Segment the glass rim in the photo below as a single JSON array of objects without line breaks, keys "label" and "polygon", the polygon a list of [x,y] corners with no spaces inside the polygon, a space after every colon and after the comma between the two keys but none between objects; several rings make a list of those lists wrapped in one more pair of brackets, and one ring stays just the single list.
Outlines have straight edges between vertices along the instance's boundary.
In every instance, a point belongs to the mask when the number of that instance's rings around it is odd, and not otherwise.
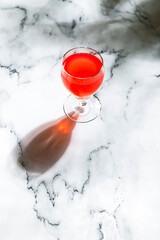
[{"label": "glass rim", "polygon": [[63,59],[62,60],[62,66],[65,73],[66,71],[66,74],[77,79],[89,79],[93,77],[94,77],[100,73],[103,68],[103,64],[104,62],[102,57],[100,53],[98,53],[95,49],[88,47],[75,47],[71,49],[66,52],[65,53],[63,56],[63,58],[66,56],[66,54],[73,50],[76,49],[80,48],[93,50],[94,51],[100,56],[102,63],[102,65],[99,71],[95,74],[89,77],[77,77],[68,73],[64,68],[63,63]]}]

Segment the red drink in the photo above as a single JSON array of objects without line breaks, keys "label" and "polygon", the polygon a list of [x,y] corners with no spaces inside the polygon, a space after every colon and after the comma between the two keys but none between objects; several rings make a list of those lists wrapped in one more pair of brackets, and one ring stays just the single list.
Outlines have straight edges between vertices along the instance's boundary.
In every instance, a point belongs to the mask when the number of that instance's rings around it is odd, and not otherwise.
[{"label": "red drink", "polygon": [[102,64],[102,60],[101,60],[97,57],[91,54],[87,53],[76,53],[74,54],[69,56],[65,59],[64,60],[62,64],[63,68],[61,72],[61,74],[62,80],[66,88],[75,95],[79,97],[80,98],[86,98],[96,92],[102,83],[104,76],[104,70]]}]

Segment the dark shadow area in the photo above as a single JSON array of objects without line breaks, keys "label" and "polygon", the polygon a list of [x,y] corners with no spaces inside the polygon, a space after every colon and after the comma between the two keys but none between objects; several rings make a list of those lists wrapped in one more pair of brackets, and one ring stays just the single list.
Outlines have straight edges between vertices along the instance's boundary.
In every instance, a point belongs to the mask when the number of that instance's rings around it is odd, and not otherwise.
[{"label": "dark shadow area", "polygon": [[[31,172],[43,173],[45,172],[55,164],[62,156],[65,152],[70,142],[73,129],[74,129],[76,122],[69,119],[69,118],[65,116],[58,119],[43,125],[34,130],[25,137],[22,141],[22,153],[18,160],[18,163],[26,169]],[[75,119],[77,119],[79,115],[75,115],[73,112],[72,118],[74,114]]]},{"label": "dark shadow area", "polygon": [[77,21],[75,27],[71,29],[71,23],[64,23],[66,22],[57,23],[60,29],[66,37],[71,37],[78,38],[82,45],[90,44],[90,46],[94,48],[97,47],[98,51],[105,49],[105,46],[110,48],[119,49],[125,49],[126,52],[130,53],[135,51],[142,52],[146,52],[153,47],[154,48],[157,44],[157,57],[160,58],[158,53],[159,49],[160,31],[160,0],[148,0],[137,3],[134,1],[128,1],[128,5],[130,5],[129,10],[122,7],[123,5],[127,4],[127,0],[100,0],[100,10],[104,18],[99,21],[87,21],[89,22]]}]

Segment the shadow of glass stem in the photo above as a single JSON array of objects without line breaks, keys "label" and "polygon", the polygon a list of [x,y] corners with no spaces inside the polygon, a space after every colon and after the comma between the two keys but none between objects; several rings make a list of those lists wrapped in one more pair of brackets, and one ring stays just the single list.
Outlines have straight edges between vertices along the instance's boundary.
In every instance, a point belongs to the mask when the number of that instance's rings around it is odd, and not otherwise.
[{"label": "shadow of glass stem", "polygon": [[[76,122],[71,120],[68,117],[64,116],[66,117],[61,117],[61,118],[52,122],[45,124],[42,126],[33,131],[22,141],[23,149],[23,155],[20,159],[21,163],[27,170],[32,172],[43,173],[45,172],[55,164],[62,156],[66,150],[69,144],[71,139],[72,131],[74,129]],[[75,120],[79,117],[77,115],[73,113]]]}]

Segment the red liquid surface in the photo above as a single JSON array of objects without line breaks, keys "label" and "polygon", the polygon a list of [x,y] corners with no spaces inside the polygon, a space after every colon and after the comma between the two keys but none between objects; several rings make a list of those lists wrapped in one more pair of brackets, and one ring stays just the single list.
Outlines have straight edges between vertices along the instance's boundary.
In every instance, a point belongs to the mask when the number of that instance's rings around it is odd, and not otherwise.
[{"label": "red liquid surface", "polygon": [[61,73],[62,80],[66,88],[75,95],[81,98],[85,98],[88,97],[97,91],[101,84],[103,80],[104,76],[104,71],[102,67],[102,62],[95,56],[91,54],[85,53],[77,53],[70,56],[64,60],[63,65],[64,68]]}]

